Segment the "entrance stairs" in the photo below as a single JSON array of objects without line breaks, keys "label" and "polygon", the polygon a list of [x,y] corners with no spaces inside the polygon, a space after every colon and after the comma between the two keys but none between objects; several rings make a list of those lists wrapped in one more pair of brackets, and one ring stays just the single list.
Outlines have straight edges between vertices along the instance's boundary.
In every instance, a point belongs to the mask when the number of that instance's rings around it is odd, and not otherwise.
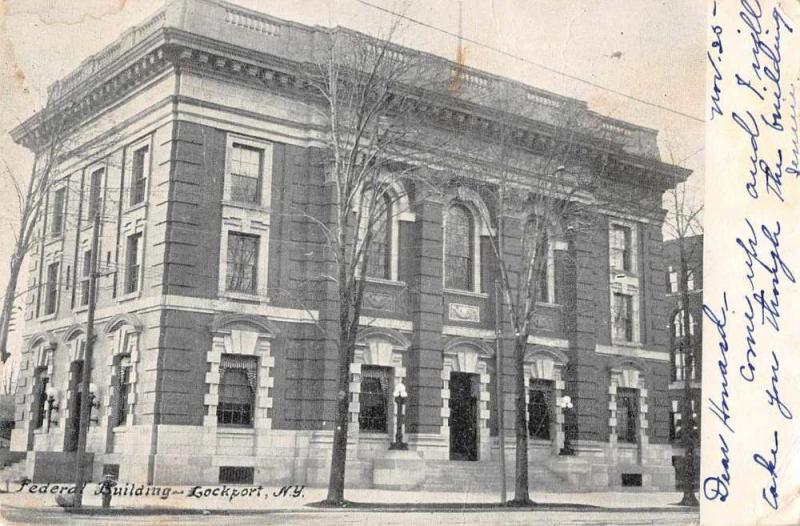
[{"label": "entrance stairs", "polygon": [[[468,461],[429,460],[425,462],[426,472],[426,477],[420,489],[431,491],[490,492],[499,492],[501,488],[500,464],[498,460]],[[529,468],[529,484],[532,491],[566,491],[573,485],[565,473],[561,473],[553,469],[550,465],[537,463],[532,458]],[[507,491],[513,495],[514,481],[514,464],[511,462],[506,464],[507,474]]]}]

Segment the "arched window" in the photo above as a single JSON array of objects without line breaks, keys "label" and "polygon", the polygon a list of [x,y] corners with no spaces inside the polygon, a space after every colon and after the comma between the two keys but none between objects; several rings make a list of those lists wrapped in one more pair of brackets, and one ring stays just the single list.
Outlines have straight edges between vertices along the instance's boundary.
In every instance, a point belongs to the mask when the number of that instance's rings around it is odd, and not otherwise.
[{"label": "arched window", "polygon": [[472,290],[473,286],[474,230],[474,220],[469,210],[461,204],[451,204],[447,212],[444,235],[445,239],[445,287],[450,289],[467,290]]},{"label": "arched window", "polygon": [[367,276],[372,278],[387,279],[391,279],[392,235],[392,223],[393,219],[392,214],[393,209],[392,204],[392,200],[388,194],[384,193],[381,199],[378,200],[377,204],[380,208],[375,216],[375,222],[373,228],[373,234],[371,242],[368,247]]},{"label": "arched window", "polygon": [[533,281],[530,286],[535,286],[536,300],[540,302],[550,302],[550,295],[548,274],[549,256],[549,235],[543,218],[535,215],[529,218],[525,226],[523,248],[524,261],[521,269],[527,276],[527,271],[532,268],[534,272]]}]

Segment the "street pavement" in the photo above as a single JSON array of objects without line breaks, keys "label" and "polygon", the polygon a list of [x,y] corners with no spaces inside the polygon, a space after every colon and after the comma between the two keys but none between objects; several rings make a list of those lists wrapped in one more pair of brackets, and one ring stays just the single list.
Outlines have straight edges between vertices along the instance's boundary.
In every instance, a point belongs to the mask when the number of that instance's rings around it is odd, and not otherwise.
[{"label": "street pavement", "polygon": [[499,502],[497,493],[397,491],[366,489],[347,489],[345,497],[359,507],[354,509],[322,509],[313,505],[325,499],[325,488],[241,486],[155,486],[120,484],[112,501],[112,514],[102,513],[100,496],[95,494],[95,484],[87,485],[83,504],[92,514],[67,513],[55,503],[56,494],[68,495],[73,485],[17,485],[10,487],[10,493],[0,494],[0,512],[4,524],[143,524],[227,524],[234,520],[240,526],[263,524],[432,524],[442,525],[478,522],[483,524],[592,525],[690,525],[698,522],[698,512],[675,506],[682,494],[676,492],[532,493],[532,499],[543,506],[535,510],[497,509],[490,506]]},{"label": "street pavement", "polygon": [[284,525],[346,525],[379,524],[383,526],[435,525],[439,526],[469,524],[494,525],[581,526],[690,526],[698,524],[697,512],[658,512],[549,511],[425,512],[374,512],[370,511],[280,512],[252,515],[153,515],[145,516],[109,515],[91,516],[28,510],[26,514],[18,510],[3,510],[4,524],[15,525],[45,524],[49,526],[68,525],[81,525],[94,526],[120,524],[135,526],[192,525],[219,525],[230,526],[232,521],[238,526]]}]

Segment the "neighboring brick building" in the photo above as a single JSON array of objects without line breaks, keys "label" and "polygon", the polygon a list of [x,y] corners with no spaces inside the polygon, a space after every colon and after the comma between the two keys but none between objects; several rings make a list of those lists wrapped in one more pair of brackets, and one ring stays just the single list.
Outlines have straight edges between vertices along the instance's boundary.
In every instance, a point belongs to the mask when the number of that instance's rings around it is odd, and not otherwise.
[{"label": "neighboring brick building", "polygon": [[[39,290],[29,297],[12,449],[28,451],[28,468],[34,479],[64,478],[74,448],[88,296],[86,264],[91,236],[91,210],[102,210],[97,330],[93,376],[99,402],[88,438],[96,476],[105,469],[128,481],[180,484],[232,481],[326,483],[336,396],[337,350],[323,340],[318,325],[334,327],[336,302],[317,225],[296,209],[318,218],[330,217],[330,195],[321,161],[323,131],[293,73],[336,30],[298,25],[214,0],[175,0],[52,87],[53,103],[79,113],[86,124],[75,135],[85,148],[61,165],[62,182],[53,189],[43,219],[43,240],[30,257],[30,280]],[[662,193],[689,174],[660,161],[655,131],[595,115],[584,104],[478,71],[468,70],[463,90],[509,89],[521,101],[512,117],[488,105],[465,104],[457,91],[439,95],[438,117],[456,120],[480,137],[497,118],[518,123],[520,147],[532,153],[565,103],[578,107],[612,136],[597,147],[609,169],[588,228],[552,228],[546,287],[525,366],[530,389],[532,486],[594,489],[630,485],[667,489],[674,487],[668,392],[671,379],[662,235]],[[495,397],[493,263],[487,240],[495,214],[477,191],[454,185],[443,198],[404,197],[408,202],[392,223],[380,268],[369,282],[351,383],[352,441],[349,450],[348,485],[373,486],[393,433],[392,387],[403,381],[409,393],[406,429],[411,455],[424,460],[416,471],[424,488],[458,484],[457,472],[475,468],[452,460],[476,460],[484,481],[490,481],[499,451]],[[559,456],[564,439],[564,416],[556,401],[567,393],[574,399],[573,456]],[[34,150],[39,146],[36,117],[14,132],[14,139]],[[505,370],[506,427],[512,427],[513,371]],[[46,387],[51,387],[56,407],[49,413]],[[514,455],[510,432],[506,454]]]},{"label": "neighboring brick building", "polygon": [[690,334],[694,343],[694,365],[687,375],[683,361],[682,350],[678,342],[682,334],[682,326],[679,321],[684,309],[679,277],[680,267],[680,253],[679,240],[673,239],[664,242],[664,250],[666,270],[667,303],[669,311],[670,348],[672,368],[669,388],[670,408],[670,438],[673,443],[673,463],[676,469],[676,481],[679,485],[684,453],[681,437],[684,428],[682,416],[681,405],[684,395],[685,379],[689,376],[693,395],[694,421],[696,446],[695,451],[695,474],[699,480],[700,452],[700,402],[702,378],[703,263],[703,235],[685,237],[684,242],[688,271],[687,280],[688,305],[690,325]]}]

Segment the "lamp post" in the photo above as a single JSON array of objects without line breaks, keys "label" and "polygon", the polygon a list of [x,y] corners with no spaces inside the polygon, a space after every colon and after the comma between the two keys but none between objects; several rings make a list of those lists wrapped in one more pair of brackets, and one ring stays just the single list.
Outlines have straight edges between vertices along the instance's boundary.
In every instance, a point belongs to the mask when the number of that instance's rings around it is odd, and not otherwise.
[{"label": "lamp post", "polygon": [[54,411],[58,411],[59,407],[57,403],[57,390],[51,386],[46,388],[47,404],[47,428],[49,432],[52,422],[52,415]]},{"label": "lamp post", "polygon": [[406,389],[403,383],[399,382],[396,386],[394,392],[394,399],[397,406],[395,441],[389,447],[390,450],[408,450],[408,445],[403,440],[404,410],[404,406],[406,401],[407,395]]},{"label": "lamp post", "polygon": [[559,405],[562,409],[564,414],[564,444],[559,454],[562,455],[574,455],[575,452],[570,443],[570,424],[571,418],[567,418],[571,415],[573,407],[570,396],[563,396],[559,401]]}]

